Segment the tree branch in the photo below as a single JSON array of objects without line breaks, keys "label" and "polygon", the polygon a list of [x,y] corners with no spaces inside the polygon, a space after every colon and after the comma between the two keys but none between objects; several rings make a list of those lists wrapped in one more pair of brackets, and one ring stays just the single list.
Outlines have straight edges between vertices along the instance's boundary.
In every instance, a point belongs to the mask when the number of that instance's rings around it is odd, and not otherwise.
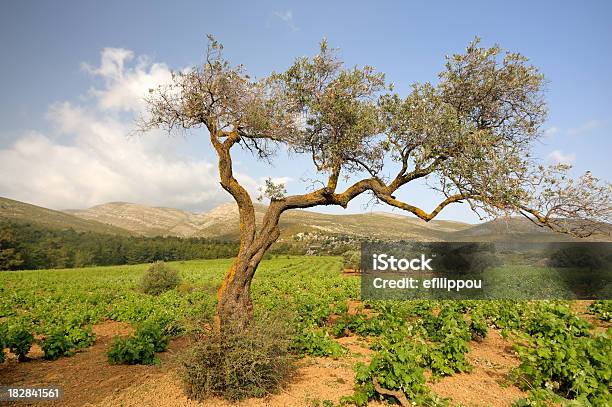
[{"label": "tree branch", "polygon": [[395,207],[405,210],[428,222],[438,215],[443,208],[452,203],[460,202],[465,199],[470,198],[475,198],[475,196],[468,196],[460,194],[450,196],[440,203],[431,213],[427,213],[418,207],[405,203],[394,198],[392,196],[383,194],[379,195],[377,193],[377,197],[389,205]]},{"label": "tree branch", "polygon": [[209,124],[210,140],[217,153],[219,161],[218,165],[221,185],[226,191],[230,193],[238,205],[240,224],[239,228],[240,232],[240,244],[241,250],[246,247],[249,247],[255,238],[256,227],[254,205],[247,190],[239,184],[237,180],[233,176],[232,161],[230,153],[230,149],[240,138],[236,132],[225,134],[226,138],[222,143],[219,139],[220,136],[214,124]]}]

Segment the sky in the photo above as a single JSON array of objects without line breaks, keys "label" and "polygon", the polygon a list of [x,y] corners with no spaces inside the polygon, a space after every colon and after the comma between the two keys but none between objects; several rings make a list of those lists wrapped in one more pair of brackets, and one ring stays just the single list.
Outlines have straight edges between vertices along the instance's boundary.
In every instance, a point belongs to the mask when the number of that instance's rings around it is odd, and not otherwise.
[{"label": "sky", "polygon": [[[158,132],[134,136],[134,119],[143,109],[142,98],[149,88],[169,80],[171,71],[201,64],[208,32],[224,44],[226,57],[234,64],[243,64],[255,78],[286,69],[296,57],[316,54],[320,39],[326,38],[348,66],[369,64],[380,70],[403,96],[414,82],[436,81],[446,55],[460,52],[477,35],[486,47],[498,43],[502,48],[524,54],[547,78],[546,98],[550,114],[534,151],[543,163],[573,163],[573,176],[589,170],[604,180],[611,180],[612,118],[612,1],[577,2],[540,1],[482,2],[315,1],[305,2],[275,1],[183,1],[171,2],[133,1],[75,2],[0,1],[0,195],[54,209],[83,208],[107,202],[122,201],[203,211],[230,200],[228,194],[219,187],[214,154],[203,131],[171,136]],[[235,159],[237,177],[254,194],[267,177],[285,182],[288,193],[302,193],[316,173],[307,159],[280,154],[272,166],[260,163],[247,153],[237,152]],[[421,184],[403,190],[398,197],[431,211],[441,198]],[[321,212],[342,213],[392,210],[363,199],[354,200],[348,208],[317,208]],[[474,222],[479,220],[464,204],[447,207],[437,218]]]}]

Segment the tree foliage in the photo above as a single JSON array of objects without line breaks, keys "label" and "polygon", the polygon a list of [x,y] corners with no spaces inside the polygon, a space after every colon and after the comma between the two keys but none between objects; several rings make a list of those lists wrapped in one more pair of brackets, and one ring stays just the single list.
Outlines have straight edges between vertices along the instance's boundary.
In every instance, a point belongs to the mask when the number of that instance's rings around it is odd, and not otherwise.
[{"label": "tree foliage", "polygon": [[0,229],[0,270],[12,270],[17,269],[24,264],[21,254],[18,250],[18,242],[11,229],[5,228]]},{"label": "tree foliage", "polygon": [[[433,219],[447,204],[466,201],[477,212],[493,216],[503,213],[521,213],[537,224],[580,236],[590,235],[601,222],[610,220],[610,185],[587,173],[576,181],[567,177],[568,165],[542,167],[531,157],[531,147],[538,138],[547,112],[544,96],[544,75],[521,54],[503,51],[499,46],[482,47],[478,38],[469,44],[464,53],[448,56],[437,83],[415,83],[405,98],[395,93],[383,75],[370,66],[346,68],[324,39],[316,56],[298,58],[288,70],[257,80],[250,79],[243,66],[233,67],[222,55],[223,48],[212,36],[204,65],[187,72],[174,73],[174,83],[151,90],[148,116],[140,123],[143,130],[160,127],[170,131],[205,126],[214,140],[228,148],[236,143],[254,152],[260,158],[270,160],[280,146],[295,153],[310,155],[319,174],[327,174],[327,183],[313,194],[292,196],[273,194],[271,201],[284,201],[283,208],[322,205],[345,205],[356,196],[368,192],[379,201],[411,212],[425,220]],[[431,213],[397,199],[393,194],[407,183],[422,178],[445,197]],[[340,175],[357,181],[342,192],[336,192]]]}]

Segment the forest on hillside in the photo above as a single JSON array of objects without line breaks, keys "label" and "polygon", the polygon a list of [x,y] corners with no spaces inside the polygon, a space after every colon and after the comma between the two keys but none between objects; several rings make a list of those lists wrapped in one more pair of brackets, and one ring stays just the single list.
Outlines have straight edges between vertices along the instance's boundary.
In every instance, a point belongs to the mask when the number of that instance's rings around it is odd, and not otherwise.
[{"label": "forest on hillside", "polygon": [[147,263],[159,260],[169,261],[180,260],[228,258],[234,256],[238,249],[238,242],[217,240],[204,238],[156,237],[122,236],[89,232],[79,232],[72,229],[59,230],[46,228],[28,223],[0,222],[0,270],[63,268],[128,264]]}]

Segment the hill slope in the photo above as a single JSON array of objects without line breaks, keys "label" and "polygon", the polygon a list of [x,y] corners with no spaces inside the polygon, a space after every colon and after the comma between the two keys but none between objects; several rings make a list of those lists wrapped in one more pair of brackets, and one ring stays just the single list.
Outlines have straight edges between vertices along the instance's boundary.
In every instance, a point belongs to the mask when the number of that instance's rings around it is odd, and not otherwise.
[{"label": "hill slope", "polygon": [[590,241],[612,241],[610,233],[612,230],[608,225],[606,233],[598,233],[584,239],[574,238],[566,234],[556,233],[545,227],[541,227],[537,226],[527,219],[520,217],[509,217],[505,218],[500,218],[472,226],[472,227],[457,231],[448,234],[447,240],[470,241],[509,241],[550,242],[583,240]]},{"label": "hill slope", "polygon": [[107,234],[126,235],[134,234],[125,229],[112,225],[106,224],[75,216],[70,214],[41,207],[6,198],[0,197],[0,221],[10,221],[20,223],[30,223],[53,229],[68,229],[72,228],[76,231],[87,231]]},{"label": "hill slope", "polygon": [[[0,197],[0,219],[31,223],[51,228],[125,235],[156,236],[201,237],[224,239],[238,239],[238,210],[234,203],[223,204],[207,212],[195,213],[171,208],[155,207],[122,202],[115,202],[99,205],[83,210],[56,211]],[[545,228],[540,228],[521,218],[505,218],[474,225],[455,221],[435,220],[428,223],[416,218],[398,213],[374,212],[360,214],[334,215],[302,210],[290,210],[283,214],[281,221],[281,241],[292,241],[308,235],[306,240],[315,241],[323,236],[348,236],[354,238],[406,239],[431,240],[487,241],[507,240],[546,241],[573,240],[567,236],[555,233]],[[265,205],[255,204],[257,221],[261,221],[266,209]],[[611,241],[610,236],[598,236],[589,240]]]},{"label": "hill slope", "polygon": [[94,221],[122,228],[144,236],[179,236],[183,237],[194,236],[205,224],[206,216],[176,209],[159,207],[151,207],[143,205],[121,202],[113,202],[99,205],[83,210],[66,210],[65,212],[86,220]]},{"label": "hill slope", "polygon": [[[517,217],[498,219],[474,225],[455,221],[435,220],[428,223],[416,218],[399,213],[375,212],[361,214],[335,215],[302,210],[289,210],[282,215],[280,224],[282,232],[280,241],[294,240],[297,235],[309,234],[309,240],[316,240],[317,235],[339,235],[388,239],[447,240],[474,241],[524,240],[529,241],[562,241],[573,240],[569,236],[552,232],[548,229],[537,227],[526,219]],[[238,209],[234,203],[226,203],[204,213],[194,213],[168,208],[156,208],[128,203],[108,203],[83,210],[69,211],[77,216],[123,228],[145,236],[167,235],[187,237],[191,236],[228,239],[238,239]],[[266,205],[255,204],[256,218],[261,221],[266,210]],[[598,235],[587,240],[609,241],[611,237]]]},{"label": "hill slope", "polygon": [[[96,206],[85,210],[72,210],[68,212],[84,219],[110,224],[147,236],[164,235],[209,237],[214,238],[238,238],[238,210],[236,205],[232,203],[224,204],[209,211],[199,214],[167,208],[155,208],[142,205],[115,202]],[[381,213],[374,213],[343,215],[333,215],[301,210],[290,210],[283,214],[281,220],[282,240],[291,238],[295,234],[307,232],[329,235],[370,236],[370,237],[407,239],[418,238],[429,240],[439,240],[445,233],[459,231],[470,227],[472,225],[451,221],[434,221],[427,223],[415,218],[397,214]],[[255,204],[257,221],[262,219],[266,209],[265,205]]]}]

